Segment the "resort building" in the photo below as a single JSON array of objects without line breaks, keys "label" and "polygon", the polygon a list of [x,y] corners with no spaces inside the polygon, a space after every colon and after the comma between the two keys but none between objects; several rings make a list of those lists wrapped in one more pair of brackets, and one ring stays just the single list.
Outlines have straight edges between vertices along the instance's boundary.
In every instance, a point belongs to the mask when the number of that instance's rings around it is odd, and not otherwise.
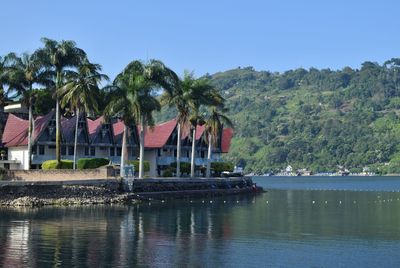
[{"label": "resort building", "polygon": [[[124,125],[122,121],[115,119],[107,121],[102,117],[93,120],[82,114],[79,119],[78,128],[77,158],[108,158],[111,164],[120,165]],[[163,171],[176,161],[177,149],[177,123],[174,119],[151,127],[145,131],[145,160],[149,161],[150,167],[149,176],[163,176]],[[3,149],[1,153],[0,166],[7,169],[28,169],[28,121],[13,114],[9,114],[3,131],[2,140]],[[36,169],[40,168],[42,163],[47,160],[55,159],[56,124],[54,110],[44,116],[38,116],[34,121],[34,131],[32,139],[32,155],[31,168]],[[76,116],[69,118],[61,117],[61,158],[73,160]],[[201,168],[206,166],[208,145],[204,136],[204,126],[198,126],[196,130],[196,154],[195,158],[196,172],[200,175]],[[234,132],[230,128],[222,130],[212,154],[212,162],[222,161],[221,154],[229,151],[230,142]],[[128,156],[129,160],[137,160],[139,153],[139,128],[135,126],[130,126],[127,137]],[[192,142],[187,129],[182,136],[181,161],[190,163],[191,147]]]}]

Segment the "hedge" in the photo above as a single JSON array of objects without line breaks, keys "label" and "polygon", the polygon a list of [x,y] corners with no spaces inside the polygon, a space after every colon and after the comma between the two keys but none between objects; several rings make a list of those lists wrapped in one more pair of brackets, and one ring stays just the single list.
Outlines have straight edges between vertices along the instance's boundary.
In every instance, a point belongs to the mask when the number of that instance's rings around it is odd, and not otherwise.
[{"label": "hedge", "polygon": [[215,162],[211,163],[211,169],[214,173],[215,176],[220,176],[220,174],[224,171],[233,171],[234,167],[234,164],[229,162]]},{"label": "hedge", "polygon": [[[135,166],[134,167],[135,172],[138,172],[139,170],[139,161],[137,160],[130,160],[129,159],[128,164]],[[149,172],[150,170],[150,165],[149,161],[144,161],[144,172]]]},{"label": "hedge", "polygon": [[[191,170],[191,164],[187,162],[180,162],[180,172],[183,173],[190,174]],[[175,162],[171,163],[170,167],[174,168],[172,170],[175,174],[176,170],[176,168],[177,164],[178,163]]]},{"label": "hedge", "polygon": [[42,168],[43,170],[60,169],[72,169],[73,167],[73,161],[71,160],[61,160],[60,164],[59,162],[58,164],[57,160],[47,160],[42,163]]},{"label": "hedge", "polygon": [[77,162],[77,168],[82,170],[83,169],[95,169],[109,164],[110,160],[103,158],[80,158]]}]

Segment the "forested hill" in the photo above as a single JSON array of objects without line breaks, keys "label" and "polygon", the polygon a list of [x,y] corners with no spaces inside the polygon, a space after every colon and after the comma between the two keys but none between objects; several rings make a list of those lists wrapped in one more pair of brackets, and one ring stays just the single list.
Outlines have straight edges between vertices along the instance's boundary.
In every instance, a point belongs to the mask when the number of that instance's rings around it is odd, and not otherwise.
[{"label": "forested hill", "polygon": [[[302,68],[281,73],[273,73],[265,71],[255,71],[252,67],[240,68],[214,74],[208,76],[216,87],[220,89],[227,102],[229,113],[235,124],[235,136],[230,152],[226,158],[245,167],[245,171],[264,172],[284,168],[289,164],[296,168],[308,168],[314,171],[336,171],[339,164],[353,171],[360,171],[366,166],[381,173],[400,173],[400,59],[393,59],[382,65],[371,62],[364,62],[358,71],[347,67],[337,71],[326,69],[319,70],[313,68],[306,70]],[[164,119],[172,114],[164,111]]]}]

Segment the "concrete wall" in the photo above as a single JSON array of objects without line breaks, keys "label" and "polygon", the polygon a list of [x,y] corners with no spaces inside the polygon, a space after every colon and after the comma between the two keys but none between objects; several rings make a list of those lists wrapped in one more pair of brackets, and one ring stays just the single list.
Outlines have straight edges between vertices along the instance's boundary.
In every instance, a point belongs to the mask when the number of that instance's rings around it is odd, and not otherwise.
[{"label": "concrete wall", "polygon": [[144,155],[144,159],[145,161],[149,161],[150,166],[150,170],[147,174],[151,177],[156,177],[157,175],[157,149],[152,149],[154,150],[145,150]]},{"label": "concrete wall", "polygon": [[8,171],[8,175],[9,179],[13,180],[26,181],[63,181],[80,180],[101,179],[114,178],[114,171],[111,166],[104,168],[97,169],[79,170],[28,170],[13,170]]},{"label": "concrete wall", "polygon": [[10,169],[18,169],[16,170],[28,169],[28,162],[29,158],[28,153],[27,146],[22,146],[18,147],[15,147],[9,148],[8,153],[8,159],[11,160],[16,160],[20,162],[20,164],[10,164]]}]

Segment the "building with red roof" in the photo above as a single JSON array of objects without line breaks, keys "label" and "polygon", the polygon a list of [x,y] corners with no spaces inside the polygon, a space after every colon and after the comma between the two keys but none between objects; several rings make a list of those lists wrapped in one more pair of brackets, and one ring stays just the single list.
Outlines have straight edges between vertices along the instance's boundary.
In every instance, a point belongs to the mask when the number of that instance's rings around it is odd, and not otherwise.
[{"label": "building with red roof", "polygon": [[[102,117],[95,119],[89,119],[83,114],[79,117],[78,128],[78,135],[77,158],[88,157],[97,157],[108,158],[113,164],[120,164],[122,139],[124,128],[123,122],[117,119],[106,120]],[[160,123],[151,128],[145,129],[145,160],[150,161],[150,171],[148,175],[153,176],[162,175],[164,170],[176,161],[177,149],[177,121],[173,119],[166,122]],[[8,151],[8,163],[4,164],[6,168],[15,169],[27,169],[28,157],[27,147],[28,139],[28,121],[12,114],[9,114],[2,137],[2,144]],[[41,163],[47,160],[55,159],[55,114],[52,110],[49,114],[36,117],[34,121],[34,128],[32,152],[32,168],[40,168]],[[62,117],[61,126],[62,145],[61,147],[62,159],[73,159],[76,116],[69,118]],[[207,154],[208,146],[206,142],[204,126],[198,126],[196,130],[196,153],[195,164],[199,167],[207,165]],[[223,129],[214,149],[212,161],[221,161],[221,153],[228,153],[233,133],[233,129]],[[134,160],[138,158],[139,152],[139,139],[140,127],[132,126],[128,128],[127,144],[129,159]],[[190,156],[192,141],[189,129],[185,129],[181,137],[181,162],[190,162]]]}]

